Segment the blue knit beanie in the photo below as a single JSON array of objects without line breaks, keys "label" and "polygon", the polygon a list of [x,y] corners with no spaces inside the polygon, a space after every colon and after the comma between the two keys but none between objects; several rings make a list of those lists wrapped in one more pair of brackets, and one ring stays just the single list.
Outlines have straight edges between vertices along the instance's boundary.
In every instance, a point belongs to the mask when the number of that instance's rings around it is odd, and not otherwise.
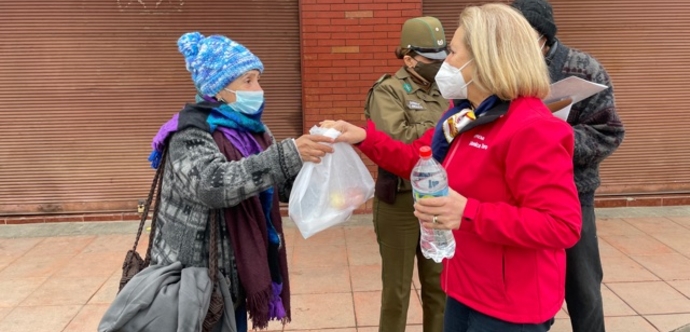
[{"label": "blue knit beanie", "polygon": [[216,35],[205,37],[200,32],[191,32],[181,36],[178,41],[178,48],[180,52],[185,57],[186,69],[191,73],[192,79],[198,91],[205,96],[214,96],[236,79],[250,70],[257,70],[262,73],[264,68],[261,60],[242,45],[224,36]]}]

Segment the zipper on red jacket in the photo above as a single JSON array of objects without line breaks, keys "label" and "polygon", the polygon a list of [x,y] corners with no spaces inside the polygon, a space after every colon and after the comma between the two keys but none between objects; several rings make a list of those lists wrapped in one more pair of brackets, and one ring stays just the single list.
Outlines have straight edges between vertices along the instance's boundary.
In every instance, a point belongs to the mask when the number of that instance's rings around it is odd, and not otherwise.
[{"label": "zipper on red jacket", "polygon": [[[450,153],[444,160],[442,165],[447,171],[447,165],[451,159],[453,159],[456,153],[459,148],[460,144],[462,144],[462,135],[455,138],[459,141],[451,143],[451,149]],[[444,269],[445,277],[443,283],[442,289],[448,294],[450,290],[448,287],[449,279],[449,275],[444,265]],[[445,265],[450,264],[449,259],[445,259]],[[456,250],[458,250],[457,243],[456,245]]]},{"label": "zipper on red jacket", "polygon": [[455,156],[456,153],[459,148],[459,146],[462,142],[462,134],[459,138],[458,136],[458,141],[454,143],[456,144],[451,143],[451,153],[445,158],[443,163],[442,165],[447,171],[447,165],[451,159]]}]

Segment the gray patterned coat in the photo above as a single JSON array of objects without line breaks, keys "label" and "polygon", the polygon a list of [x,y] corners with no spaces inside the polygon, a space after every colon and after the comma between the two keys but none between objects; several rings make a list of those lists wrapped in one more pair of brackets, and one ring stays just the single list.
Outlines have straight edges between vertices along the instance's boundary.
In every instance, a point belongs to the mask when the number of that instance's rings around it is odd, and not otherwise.
[{"label": "gray patterned coat", "polygon": [[[185,266],[208,267],[209,232],[208,223],[212,209],[232,207],[272,186],[277,186],[281,201],[287,201],[291,184],[301,168],[302,162],[294,140],[290,139],[279,142],[273,141],[270,147],[261,153],[236,161],[229,162],[218,148],[211,134],[198,128],[188,128],[174,134],[170,138],[164,174],[159,215],[152,251],[152,263],[166,265],[179,261]],[[239,284],[234,264],[234,258],[225,223],[221,221],[219,231],[219,267],[227,278],[236,301],[239,294]]]},{"label": "gray patterned coat", "polygon": [[594,192],[600,186],[599,166],[603,160],[612,154],[623,141],[625,132],[623,125],[616,111],[616,107],[613,88],[610,77],[602,65],[592,56],[579,50],[569,48],[557,41],[546,56],[552,82],[558,81],[569,76],[574,76],[611,87],[573,105],[567,122],[573,126],[575,137],[574,164],[575,180],[582,205],[592,206],[594,198]]}]

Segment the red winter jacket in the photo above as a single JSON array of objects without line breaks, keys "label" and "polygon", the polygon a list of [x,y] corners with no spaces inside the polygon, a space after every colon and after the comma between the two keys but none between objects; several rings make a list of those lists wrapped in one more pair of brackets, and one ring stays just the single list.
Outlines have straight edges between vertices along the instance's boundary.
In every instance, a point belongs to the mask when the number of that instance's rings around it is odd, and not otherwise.
[{"label": "red winter jacket", "polygon": [[[443,164],[447,172],[450,187],[468,199],[460,229],[455,231],[456,249],[454,258],[444,261],[444,269],[441,277],[442,287],[449,296],[484,314],[513,323],[542,323],[554,317],[563,304],[565,283],[565,250],[578,242],[581,225],[581,212],[573,174],[573,158],[574,140],[572,128],[565,122],[554,117],[538,98],[518,98],[511,103],[506,114],[493,121],[473,128],[455,137]],[[418,158],[418,148],[424,145],[431,145],[434,129],[430,129],[424,136],[409,145],[393,140],[369,122],[367,128],[367,138],[358,147],[379,166],[407,179]]]}]

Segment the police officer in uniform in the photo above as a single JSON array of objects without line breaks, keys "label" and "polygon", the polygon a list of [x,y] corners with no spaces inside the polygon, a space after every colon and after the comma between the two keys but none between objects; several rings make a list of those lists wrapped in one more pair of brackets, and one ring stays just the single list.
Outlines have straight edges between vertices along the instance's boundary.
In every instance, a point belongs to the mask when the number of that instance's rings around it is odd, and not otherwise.
[{"label": "police officer in uniform", "polygon": [[[440,286],[441,265],[423,257],[419,247],[420,225],[413,213],[413,198],[409,181],[401,179],[379,167],[373,210],[373,218],[382,261],[382,301],[379,332],[405,332],[415,257],[417,258],[417,269],[422,288],[423,318],[423,332],[441,332],[443,328],[443,319],[446,296]],[[365,116],[376,124],[377,128],[386,132],[393,138],[408,143],[418,138],[437,123],[443,112],[449,108],[449,102],[442,97],[435,82],[435,76],[447,54],[444,30],[439,20],[433,17],[418,17],[407,20],[402,27],[400,45],[396,50],[396,56],[403,61],[403,66],[394,75],[384,74],[370,90],[365,105]]]}]

